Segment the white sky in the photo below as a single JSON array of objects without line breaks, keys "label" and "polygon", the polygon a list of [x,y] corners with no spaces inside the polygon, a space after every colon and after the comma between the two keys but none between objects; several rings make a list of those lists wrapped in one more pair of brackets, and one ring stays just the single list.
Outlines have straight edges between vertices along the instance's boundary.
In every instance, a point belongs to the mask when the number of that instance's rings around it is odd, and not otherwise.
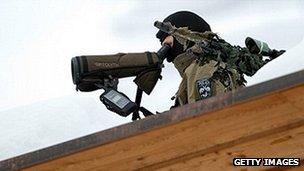
[{"label": "white sky", "polygon": [[[221,37],[233,44],[244,46],[244,40],[248,36],[262,40],[268,43],[271,48],[284,49],[288,50],[285,55],[264,67],[252,78],[247,78],[250,85],[299,70],[304,68],[303,49],[304,24],[303,11],[304,4],[302,0],[286,1],[281,0],[255,1],[165,1],[96,1],[74,0],[42,1],[0,0],[0,7],[0,122],[0,151],[6,150],[0,154],[0,159],[81,136],[130,121],[130,118],[121,118],[110,112],[98,101],[99,97],[99,92],[85,93],[75,91],[75,87],[72,83],[70,67],[70,60],[73,56],[96,54],[112,54],[120,52],[132,52],[155,51],[161,46],[155,35],[157,29],[153,27],[154,20],[162,20],[170,14],[179,10],[190,10],[202,16],[210,25],[213,31],[219,33]],[[171,64],[166,63],[163,72],[163,79],[158,84],[150,96],[144,96],[143,105],[152,111],[161,111],[168,110],[173,103],[169,98],[176,92],[180,79],[178,73]],[[120,81],[119,90],[126,93],[132,100],[135,96],[136,88],[131,78]],[[16,146],[22,139],[22,145]]]}]

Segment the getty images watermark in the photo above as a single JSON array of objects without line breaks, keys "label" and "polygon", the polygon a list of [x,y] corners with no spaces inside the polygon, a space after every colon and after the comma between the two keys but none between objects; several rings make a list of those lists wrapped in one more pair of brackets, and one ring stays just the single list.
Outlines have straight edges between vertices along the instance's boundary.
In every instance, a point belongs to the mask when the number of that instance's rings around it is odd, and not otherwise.
[{"label": "getty images watermark", "polygon": [[236,166],[262,166],[260,165],[267,166],[300,166],[300,158],[234,158],[233,161],[233,165]]}]

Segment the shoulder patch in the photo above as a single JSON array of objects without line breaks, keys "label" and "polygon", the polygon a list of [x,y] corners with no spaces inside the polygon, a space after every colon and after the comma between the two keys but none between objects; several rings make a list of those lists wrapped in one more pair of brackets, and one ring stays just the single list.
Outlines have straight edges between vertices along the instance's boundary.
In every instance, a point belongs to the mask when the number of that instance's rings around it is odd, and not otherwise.
[{"label": "shoulder patch", "polygon": [[211,96],[212,94],[211,85],[211,81],[208,79],[199,79],[201,80],[197,80],[196,83],[197,90],[200,97],[200,99],[205,99]]}]

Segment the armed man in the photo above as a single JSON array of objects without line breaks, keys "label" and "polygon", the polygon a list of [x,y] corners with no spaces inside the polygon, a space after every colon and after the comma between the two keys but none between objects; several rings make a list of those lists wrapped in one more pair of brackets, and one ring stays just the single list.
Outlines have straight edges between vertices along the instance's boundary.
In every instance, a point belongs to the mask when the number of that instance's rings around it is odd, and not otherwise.
[{"label": "armed man", "polygon": [[[270,50],[266,44],[250,38],[246,38],[246,43],[250,48],[242,48],[238,46],[233,46],[218,37],[216,34],[212,33],[209,25],[206,21],[196,14],[188,11],[181,11],[170,15],[164,19],[163,23],[156,21],[155,26],[161,29],[156,35],[162,44],[167,44],[171,46],[171,48],[167,54],[166,58],[168,62],[172,62],[182,78],[179,88],[176,94],[176,101],[175,106],[185,105],[183,104],[191,103],[211,97],[229,91],[233,91],[239,87],[244,86],[246,82],[244,78],[244,74],[251,76],[259,69],[269,61],[267,60],[263,60],[261,55],[269,56],[270,60],[271,60],[283,53],[283,51]],[[261,43],[266,47],[257,47],[261,44],[256,45],[256,43]],[[265,50],[264,54],[261,54],[262,50]]]},{"label": "armed man", "polygon": [[[266,43],[247,37],[245,41],[246,48],[231,45],[211,31],[209,24],[199,16],[191,12],[185,11],[181,11],[170,15],[163,22],[155,21],[154,26],[161,30],[155,36],[160,40],[162,47],[156,52],[132,53],[120,53],[113,55],[102,55],[80,56],[72,58],[72,78],[77,90],[86,92],[101,89],[105,90],[100,99],[108,109],[124,117],[133,113],[132,120],[140,119],[139,111],[146,117],[154,114],[140,105],[143,91],[149,95],[152,91],[161,75],[164,59],[173,63],[182,78],[182,81],[176,94],[176,98],[174,107],[196,102],[229,91],[233,91],[239,87],[244,86],[246,82],[243,75],[251,76],[255,74],[263,65],[285,52],[284,50],[279,51],[270,49]],[[137,90],[135,102],[133,102],[124,94],[117,89],[118,79],[126,77],[135,77],[134,81],[137,86]],[[263,59],[266,55],[268,59]]]}]

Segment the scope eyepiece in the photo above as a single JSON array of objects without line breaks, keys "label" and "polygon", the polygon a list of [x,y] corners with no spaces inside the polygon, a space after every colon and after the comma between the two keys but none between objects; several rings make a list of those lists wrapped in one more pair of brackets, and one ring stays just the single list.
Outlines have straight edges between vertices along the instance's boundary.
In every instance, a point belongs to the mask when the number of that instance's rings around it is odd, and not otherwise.
[{"label": "scope eyepiece", "polygon": [[169,47],[171,46],[167,44],[163,44],[161,48],[156,52],[158,53],[156,53],[159,58],[163,61],[167,56],[167,54],[171,47]]}]

